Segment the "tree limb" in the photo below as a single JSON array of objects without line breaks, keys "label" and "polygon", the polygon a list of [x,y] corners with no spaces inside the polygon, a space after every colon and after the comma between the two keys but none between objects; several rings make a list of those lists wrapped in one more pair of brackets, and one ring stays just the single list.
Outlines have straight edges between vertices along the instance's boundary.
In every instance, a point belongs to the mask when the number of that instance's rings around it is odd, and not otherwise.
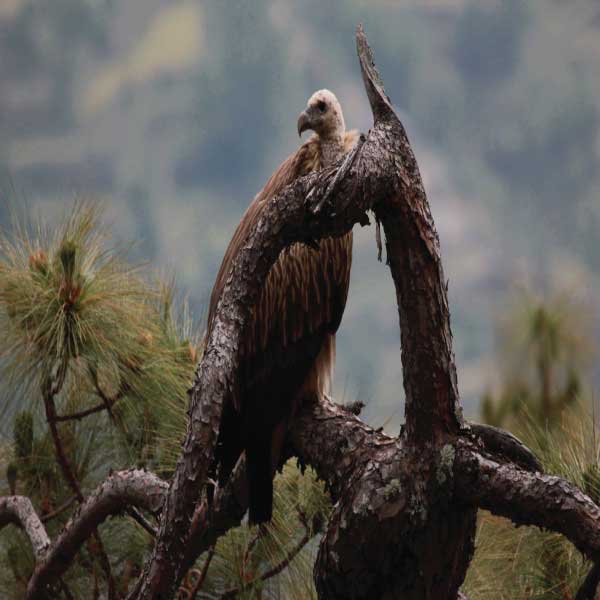
[{"label": "tree limb", "polygon": [[302,537],[281,561],[247,584],[243,587],[240,587],[229,590],[220,596],[221,600],[230,600],[237,597],[238,594],[251,587],[258,582],[264,582],[280,573],[289,566],[292,561],[306,545],[311,540],[311,531],[305,519],[301,517],[301,521],[305,531]]},{"label": "tree limb", "polygon": [[[49,376],[42,382],[42,394],[44,403],[46,418],[50,431],[54,446],[56,458],[65,480],[80,503],[84,502],[84,497],[72,466],[65,452],[57,426],[58,420],[55,403],[55,397],[61,389],[64,383],[66,375],[66,365],[61,364],[55,381]],[[93,535],[96,545],[90,548],[92,554],[96,556],[105,575],[107,583],[109,600],[116,598],[116,589],[109,560],[98,532],[94,530]]]},{"label": "tree limb", "polygon": [[298,413],[293,421],[290,435],[294,448],[302,463],[309,464],[314,468],[318,476],[326,482],[334,503],[350,488],[354,485],[354,477],[359,477],[363,466],[373,458],[373,453],[385,448],[394,453],[401,445],[398,439],[387,435],[383,432],[374,430],[345,408],[328,399],[306,406]]},{"label": "tree limb", "polygon": [[135,507],[130,506],[125,510],[128,515],[142,527],[145,531],[153,537],[156,537],[157,532],[155,527],[150,523],[148,521]]},{"label": "tree limb", "polygon": [[[45,589],[64,573],[83,543],[108,516],[123,513],[129,513],[128,509],[132,507],[143,509],[157,516],[162,508],[168,484],[149,471],[138,470],[114,472],[92,493],[67,524],[57,539],[51,543],[44,527],[28,498],[19,496],[0,497],[0,529],[7,524],[14,524],[24,529],[30,538],[36,559],[36,567],[28,588],[28,598],[44,598]],[[222,534],[239,524],[247,509],[247,493],[245,477],[245,462],[242,457],[224,488],[218,489],[211,505],[206,502],[199,505],[194,517],[184,565],[190,568],[199,555],[210,548]]]},{"label": "tree limb", "polygon": [[560,477],[525,471],[515,465],[500,464],[482,456],[476,451],[467,447],[460,447],[456,453],[454,465],[455,493],[458,501],[484,508],[494,514],[506,517],[518,525],[533,525],[560,533],[572,542],[590,560],[596,561],[600,560],[600,508],[587,496],[577,488]]},{"label": "tree limb", "polygon": [[388,152],[380,158],[392,162],[380,166],[393,174],[394,182],[374,204],[375,220],[383,225],[386,239],[387,262],[395,285],[400,325],[405,408],[406,433],[411,443],[421,446],[432,441],[440,445],[450,435],[456,435],[463,425],[452,344],[446,282],[443,271],[438,236],[430,210],[417,162],[404,128],[385,93],[363,30],[360,26],[357,33],[357,48],[363,79],[374,117],[375,127],[385,139],[382,143]]},{"label": "tree limb", "polygon": [[[191,392],[188,431],[168,494],[154,551],[142,574],[143,583],[138,598],[169,597],[183,574],[181,568],[185,552],[187,534],[199,496],[211,466],[224,402],[233,402],[237,391],[238,353],[240,336],[249,319],[263,282],[282,249],[296,242],[344,234],[357,222],[365,222],[365,212],[371,208],[375,198],[387,197],[397,184],[396,176],[387,177],[381,159],[393,160],[393,155],[388,155],[393,138],[382,124],[380,130],[372,130],[346,174],[329,194],[329,184],[340,165],[301,178],[285,189],[265,207],[260,220],[249,233],[243,249],[233,262],[230,276],[217,306],[212,328],[207,334],[207,346]],[[345,211],[336,210],[341,202],[346,206]],[[313,207],[322,207],[317,216],[313,213]],[[305,201],[312,190],[310,204]],[[365,193],[365,185],[369,185],[369,193]]]},{"label": "tree limb", "polygon": [[245,458],[243,455],[238,462],[225,486],[217,489],[211,504],[206,499],[197,506],[191,525],[190,534],[182,566],[184,572],[190,568],[201,554],[216,544],[217,540],[230,529],[239,525],[248,507],[248,493],[246,479]]},{"label": "tree limb", "polygon": [[42,523],[28,498],[21,496],[0,497],[0,529],[6,525],[13,524],[18,526],[24,529],[30,540],[36,560],[38,561],[43,559],[46,552],[50,545],[50,540]]},{"label": "tree limb", "polygon": [[197,578],[190,592],[189,599],[191,600],[195,600],[196,597],[206,578],[208,571],[210,565],[215,552],[215,547],[211,546],[208,551],[207,556],[203,564],[202,569],[198,572]]},{"label": "tree limb", "polygon": [[49,522],[51,520],[55,518],[64,512],[77,500],[76,496],[72,496],[60,506],[51,512],[43,515],[41,519],[43,523]]},{"label": "tree limb", "polygon": [[110,409],[116,400],[116,399],[111,402],[104,401],[100,404],[94,406],[77,412],[61,415],[56,415],[55,420],[57,422],[65,422],[75,420],[80,420],[92,414],[100,412],[104,410],[109,410],[110,414]]},{"label": "tree limb", "polygon": [[48,548],[41,560],[37,562],[35,570],[30,580],[27,591],[27,599],[40,599],[46,597],[46,587],[66,571],[75,555],[85,541],[94,533],[96,529],[108,516],[120,513],[128,506],[137,506],[157,515],[161,508],[167,484],[152,473],[140,470],[114,472],[85,501],[67,524],[62,532]]}]

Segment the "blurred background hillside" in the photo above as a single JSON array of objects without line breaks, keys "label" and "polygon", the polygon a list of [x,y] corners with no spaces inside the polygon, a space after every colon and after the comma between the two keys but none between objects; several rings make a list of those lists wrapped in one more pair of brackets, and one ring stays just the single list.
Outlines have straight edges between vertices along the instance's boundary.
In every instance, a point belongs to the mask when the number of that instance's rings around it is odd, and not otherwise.
[{"label": "blurred background hillside", "polygon": [[[133,256],[177,272],[178,287],[188,293],[195,316],[200,322],[221,257],[243,210],[279,163],[298,146],[295,121],[312,91],[327,86],[340,97],[348,125],[367,131],[371,121],[355,57],[354,28],[363,22],[386,83],[416,150],[440,236],[449,290],[460,386],[467,413],[474,415],[485,393],[499,394],[497,335],[501,317],[511,312],[522,296],[544,299],[559,296],[574,309],[586,341],[588,390],[600,381],[592,350],[599,337],[600,273],[600,5],[592,0],[529,2],[514,0],[431,0],[351,2],[268,0],[217,2],[162,0],[4,0],[0,1],[0,221],[6,225],[13,205],[55,220],[71,207],[73,195],[92,196],[106,205],[118,239],[138,241]],[[340,333],[335,396],[367,400],[365,418],[375,426],[390,420],[392,430],[402,418],[397,315],[391,280],[385,267],[377,262],[373,229],[356,231],[355,260],[349,303]]]}]

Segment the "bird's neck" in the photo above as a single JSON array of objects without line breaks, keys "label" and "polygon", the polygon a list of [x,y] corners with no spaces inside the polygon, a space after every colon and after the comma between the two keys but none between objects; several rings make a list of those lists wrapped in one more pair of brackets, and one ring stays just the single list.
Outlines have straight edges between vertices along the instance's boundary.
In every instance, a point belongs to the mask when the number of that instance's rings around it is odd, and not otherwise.
[{"label": "bird's neck", "polygon": [[332,133],[326,136],[320,136],[321,158],[322,167],[326,167],[339,161],[344,154],[344,132],[335,132],[337,133]]}]

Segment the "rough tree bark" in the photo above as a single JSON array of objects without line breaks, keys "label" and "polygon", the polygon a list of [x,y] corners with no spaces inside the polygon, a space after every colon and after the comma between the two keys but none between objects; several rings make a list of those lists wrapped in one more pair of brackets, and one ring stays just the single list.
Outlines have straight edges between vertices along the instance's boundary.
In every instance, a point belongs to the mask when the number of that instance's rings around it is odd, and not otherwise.
[{"label": "rough tree bark", "polygon": [[[60,534],[52,544],[48,544],[43,553],[36,552],[36,567],[28,585],[27,599],[47,598],[46,587],[62,575],[70,565],[73,558],[83,543],[96,531],[97,525],[101,523],[110,515],[121,513],[128,507],[136,506],[155,514],[159,514],[164,498],[164,494],[167,484],[151,473],[138,470],[115,472],[89,496],[85,502],[81,505]],[[0,516],[0,526],[2,521]]]},{"label": "rough tree bark", "polygon": [[[326,480],[337,503],[320,548],[314,577],[321,598],[357,598],[456,599],[473,551],[476,511],[484,495],[464,497],[455,481],[468,464],[472,476],[473,462],[455,460],[459,449],[485,460],[486,448],[462,421],[453,353],[446,288],[437,236],[415,158],[403,127],[385,93],[363,31],[359,27],[357,45],[363,79],[374,117],[374,127],[342,164],[298,180],[271,202],[234,263],[220,303],[191,395],[189,431],[167,498],[155,549],[132,598],[168,598],[183,574],[188,529],[211,463],[222,406],[235,397],[239,339],[261,285],[280,251],[289,244],[345,233],[356,223],[368,223],[366,211],[372,209],[385,230],[388,261],[396,289],[401,335],[402,362],[406,400],[406,425],[400,437],[394,440],[372,430],[346,413],[325,405],[311,407],[296,419],[291,433],[298,455]],[[586,505],[583,512],[594,520],[592,506]],[[532,508],[539,522],[548,516]],[[506,453],[500,451],[495,459],[505,461]],[[500,507],[503,492],[495,489]],[[491,482],[481,477],[482,488]],[[494,512],[494,501],[485,505]],[[595,541],[583,534],[595,549]],[[527,472],[513,467],[522,477]]]},{"label": "rough tree bark", "polygon": [[[230,481],[207,502],[206,486],[223,404],[235,398],[239,336],[249,317],[249,309],[279,252],[289,244],[345,233],[356,223],[367,223],[366,210],[373,210],[385,229],[388,262],[396,289],[401,335],[402,363],[406,396],[406,424],[398,438],[370,428],[349,411],[328,401],[304,406],[292,424],[289,443],[302,462],[312,465],[327,483],[336,505],[321,544],[315,568],[315,579],[320,599],[363,599],[452,600],[464,597],[459,591],[472,555],[476,510],[481,507],[521,524],[535,525],[562,533],[595,563],[600,559],[600,509],[586,496],[563,479],[542,474],[535,458],[515,437],[492,427],[465,425],[461,415],[446,290],[438,240],[416,162],[404,130],[384,92],[362,29],[358,28],[357,45],[364,83],[374,116],[374,127],[344,163],[298,180],[273,199],[233,265],[191,394],[188,432],[171,485],[154,481],[157,492],[151,506],[122,490],[108,507],[93,493],[53,545],[41,534],[39,520],[22,500],[0,499],[0,527],[9,522],[20,524],[29,530],[39,563],[29,588],[40,594],[64,569],[50,558],[72,553],[85,537],[110,512],[137,503],[156,512],[157,501],[163,509],[155,547],[131,598],[171,598],[179,581],[200,553],[211,547],[220,534],[239,523],[247,506],[243,460],[238,464]],[[577,597],[590,599],[598,580],[598,568],[594,567]],[[82,512],[89,510],[96,518],[82,519]],[[42,586],[40,572],[48,573]]]}]

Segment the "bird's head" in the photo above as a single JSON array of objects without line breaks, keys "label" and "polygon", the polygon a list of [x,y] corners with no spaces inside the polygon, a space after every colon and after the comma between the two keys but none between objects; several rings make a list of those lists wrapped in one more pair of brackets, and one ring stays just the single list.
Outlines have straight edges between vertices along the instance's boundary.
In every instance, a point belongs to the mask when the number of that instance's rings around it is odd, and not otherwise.
[{"label": "bird's head", "polygon": [[306,108],[299,116],[297,125],[299,137],[305,130],[311,130],[318,134],[322,139],[333,138],[342,138],[345,133],[345,123],[340,103],[334,94],[326,89],[315,92],[309,99]]}]

